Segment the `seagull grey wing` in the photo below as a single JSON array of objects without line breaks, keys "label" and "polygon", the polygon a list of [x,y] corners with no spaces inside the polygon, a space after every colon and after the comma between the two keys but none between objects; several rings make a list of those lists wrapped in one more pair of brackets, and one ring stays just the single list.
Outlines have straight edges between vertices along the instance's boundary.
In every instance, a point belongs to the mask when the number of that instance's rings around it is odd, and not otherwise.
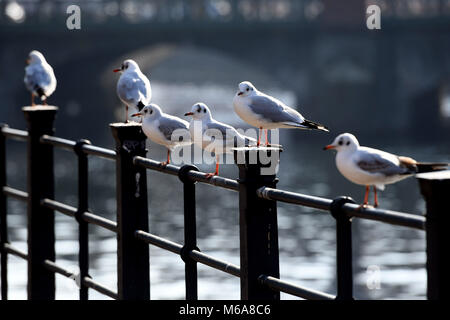
[{"label": "seagull grey wing", "polygon": [[51,82],[51,78],[50,74],[43,69],[42,66],[38,65],[40,66],[33,66],[33,68],[30,67],[30,68],[26,70],[26,73],[24,81],[28,89],[31,91],[35,90],[39,88],[43,89],[48,86]]},{"label": "seagull grey wing", "polygon": [[[226,140],[233,137],[234,136],[238,134],[235,129],[231,126],[223,123],[218,122],[213,120],[207,124],[205,130],[206,128],[205,134],[208,135],[215,135],[215,134],[218,130],[222,135],[224,139],[225,140]],[[232,137],[229,137],[230,133]],[[212,131],[207,131],[210,130]]]},{"label": "seagull grey wing", "polygon": [[[255,139],[241,135],[235,128],[229,125],[215,121],[211,121],[211,122],[207,124],[207,128],[206,129],[205,134],[216,138],[215,135],[217,131],[221,133],[224,141],[226,141],[226,144],[232,143],[234,147],[242,147],[251,145],[253,142],[256,143],[256,139]],[[215,130],[208,132],[208,129]]]},{"label": "seagull grey wing", "polygon": [[362,170],[374,174],[378,173],[387,176],[399,175],[406,174],[411,174],[410,170],[404,167],[400,166],[392,161],[380,155],[375,153],[363,152],[357,160],[356,158],[356,165]]},{"label": "seagull grey wing", "polygon": [[[167,140],[171,140],[173,132],[176,130],[185,130],[188,137],[189,135],[190,137],[189,129],[185,122],[183,122],[174,118],[170,118],[166,117],[168,118],[162,118],[160,119],[158,128],[162,133]],[[178,135],[181,140],[183,138],[182,137]]]},{"label": "seagull grey wing", "polygon": [[257,95],[251,97],[249,107],[254,113],[259,115],[266,120],[275,123],[284,123],[301,124],[304,120],[302,116],[297,112],[289,107],[285,106],[279,101],[271,97],[264,95]]},{"label": "seagull grey wing", "polygon": [[[143,99],[147,97],[149,93],[145,84],[143,80],[131,75],[126,75],[120,78],[118,83],[117,90],[119,97],[124,100],[136,104]],[[149,101],[145,101],[146,104]]]}]

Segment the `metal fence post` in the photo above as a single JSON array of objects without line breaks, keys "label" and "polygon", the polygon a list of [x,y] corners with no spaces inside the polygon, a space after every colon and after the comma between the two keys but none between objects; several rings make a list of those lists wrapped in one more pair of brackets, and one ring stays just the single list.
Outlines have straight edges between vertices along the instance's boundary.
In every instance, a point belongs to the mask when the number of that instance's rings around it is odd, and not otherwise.
[{"label": "metal fence post", "polygon": [[189,257],[188,253],[193,249],[198,250],[197,245],[196,220],[196,203],[195,182],[190,180],[186,175],[190,170],[198,171],[197,167],[190,165],[185,165],[180,168],[178,175],[183,184],[184,210],[184,245],[182,250],[181,257],[185,263],[186,295],[186,300],[198,300],[197,263],[197,262]]},{"label": "metal fence post", "polygon": [[82,139],[77,141],[74,150],[78,158],[78,208],[75,216],[79,227],[78,237],[79,245],[79,257],[78,257],[80,273],[80,288],[79,292],[80,296],[80,300],[88,300],[88,288],[84,283],[84,278],[88,276],[89,264],[89,253],[88,230],[88,223],[82,219],[83,213],[88,211],[88,155],[82,152],[82,146],[86,144],[91,144],[91,142],[87,140]]},{"label": "metal fence post", "polygon": [[331,213],[336,221],[336,251],[337,273],[336,271],[337,279],[337,293],[336,300],[353,300],[353,289],[352,244],[352,238],[351,219],[342,210],[342,206],[346,203],[355,203],[353,199],[349,197],[340,197],[332,201],[331,208]]},{"label": "metal fence post", "polygon": [[47,259],[51,261],[55,261],[55,254],[54,243],[55,239],[54,230],[54,214],[53,210],[41,206],[40,201],[44,198],[54,199],[54,183],[53,150],[53,146],[40,143],[40,137],[45,134],[50,135],[54,134],[53,124],[58,108],[53,106],[22,107],[27,122],[28,130],[28,139],[27,150],[28,154],[27,175],[28,203],[27,201],[28,255],[28,282],[27,287],[29,300],[40,299],[49,299],[53,300],[55,297],[55,274],[45,268],[43,262]]},{"label": "metal fence post", "polygon": [[280,293],[265,286],[258,280],[261,275],[271,276],[279,278],[279,259],[277,213],[277,206],[276,201],[261,198],[257,196],[257,189],[264,187],[275,188],[277,183],[276,172],[279,162],[280,150],[263,148],[240,148],[235,151],[234,157],[239,169],[239,207],[240,243],[241,299],[246,300],[262,299],[267,300],[280,300]]},{"label": "metal fence post", "polygon": [[[0,261],[1,274],[0,278],[1,284],[1,294],[2,300],[7,300],[8,287],[7,276],[7,254],[3,246],[8,242],[7,229],[7,202],[6,195],[4,194],[2,189],[0,189],[0,255],[1,263]],[[6,151],[5,136],[0,133],[0,188],[7,185],[6,174]],[[1,123],[0,128],[7,127],[7,125]]]},{"label": "metal fence post", "polygon": [[442,300],[450,298],[449,288],[450,284],[450,263],[448,258],[450,249],[450,244],[447,233],[450,222],[450,208],[448,203],[448,199],[450,195],[450,170],[442,171],[421,174],[417,175],[422,195],[424,196],[426,203],[426,222],[425,226],[426,234],[426,243],[427,261],[426,265],[427,271],[427,297],[434,300],[438,299]]},{"label": "metal fence post", "polygon": [[135,156],[146,157],[146,150],[145,145],[146,137],[142,131],[141,124],[133,123],[115,123],[110,125],[116,144],[116,182],[118,242],[118,293],[119,299],[127,300],[150,299],[149,258],[149,248],[147,244],[135,238],[135,231],[140,230],[148,232],[148,212],[146,168],[134,165],[133,160]]}]

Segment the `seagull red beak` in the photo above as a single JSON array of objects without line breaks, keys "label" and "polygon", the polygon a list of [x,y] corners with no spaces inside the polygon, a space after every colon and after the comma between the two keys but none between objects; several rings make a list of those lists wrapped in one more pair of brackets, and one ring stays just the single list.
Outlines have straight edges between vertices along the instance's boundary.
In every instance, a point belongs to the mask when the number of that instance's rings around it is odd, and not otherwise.
[{"label": "seagull red beak", "polygon": [[120,72],[122,70],[120,69],[114,69],[113,72]]},{"label": "seagull red beak", "polygon": [[326,150],[333,149],[336,147],[332,145],[328,145],[324,147],[323,150]]},{"label": "seagull red beak", "polygon": [[183,115],[187,116],[191,116],[195,113],[192,112],[188,112]]},{"label": "seagull red beak", "polygon": [[142,116],[142,113],[138,112],[139,113],[135,113],[130,116],[134,117]]}]

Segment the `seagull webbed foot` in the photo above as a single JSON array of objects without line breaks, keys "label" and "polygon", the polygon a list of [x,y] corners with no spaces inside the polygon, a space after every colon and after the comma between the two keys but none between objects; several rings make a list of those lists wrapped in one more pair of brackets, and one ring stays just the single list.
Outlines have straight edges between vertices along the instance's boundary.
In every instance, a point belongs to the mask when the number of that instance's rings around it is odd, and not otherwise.
[{"label": "seagull webbed foot", "polygon": [[217,175],[217,173],[207,173],[206,176],[207,179],[211,179],[212,177]]},{"label": "seagull webbed foot", "polygon": [[374,206],[372,206],[367,203],[362,203],[364,204],[360,204],[357,210],[360,210],[370,208]]}]

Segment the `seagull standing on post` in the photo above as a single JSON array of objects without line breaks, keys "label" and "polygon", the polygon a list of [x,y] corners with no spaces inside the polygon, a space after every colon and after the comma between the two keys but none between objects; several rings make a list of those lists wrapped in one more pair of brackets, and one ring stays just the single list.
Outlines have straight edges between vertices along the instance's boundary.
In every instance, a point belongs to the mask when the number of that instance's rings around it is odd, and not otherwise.
[{"label": "seagull standing on post", "polygon": [[399,181],[418,173],[441,170],[445,169],[450,164],[446,163],[432,163],[418,162],[410,157],[399,156],[376,149],[361,146],[355,136],[349,133],[343,133],[336,137],[332,144],[325,146],[324,150],[333,149],[337,151],[336,160],[336,165],[340,173],[346,178],[352,182],[366,187],[366,191],[363,204],[360,207],[368,206],[368,198],[370,190],[370,186],[373,186],[374,194],[374,207],[378,207],[377,189],[384,190],[386,184],[391,184]]},{"label": "seagull standing on post", "polygon": [[233,100],[234,110],[243,120],[253,126],[259,128],[259,136],[257,145],[259,146],[260,144],[262,130],[264,129],[266,141],[265,145],[268,146],[267,130],[279,128],[291,128],[317,130],[329,132],[328,128],[323,125],[311,121],[306,119],[298,112],[277,99],[257,90],[253,84],[247,80],[239,84],[239,88]]},{"label": "seagull standing on post", "polygon": [[120,69],[114,69],[113,72],[120,72],[121,75],[117,83],[117,93],[119,98],[126,106],[126,122],[128,122],[128,110],[130,106],[134,108],[139,112],[142,108],[150,103],[152,93],[149,79],[142,73],[138,65],[134,60],[128,59],[123,62]]},{"label": "seagull standing on post", "polygon": [[29,53],[29,57],[26,61],[28,65],[25,69],[25,73],[24,82],[27,88],[31,93],[31,105],[34,106],[35,104],[34,99],[36,95],[43,101],[44,105],[47,105],[46,99],[55,91],[57,82],[54,74],[53,69],[47,62],[43,54],[36,50],[34,50]]},{"label": "seagull standing on post", "polygon": [[[231,148],[238,147],[242,147],[252,145],[256,145],[256,140],[252,138],[240,134],[234,127],[218,121],[212,118],[211,112],[207,105],[203,103],[195,103],[192,107],[191,112],[185,113],[185,116],[192,116],[192,119],[189,125],[189,128],[193,142],[203,149],[213,151],[216,156],[216,168],[214,173],[207,173],[207,179],[219,174],[219,158],[220,154],[232,152]],[[195,123],[201,123],[201,137],[195,137]],[[217,141],[219,133],[222,138],[222,141]]]},{"label": "seagull standing on post", "polygon": [[[167,155],[167,161],[162,163],[163,167],[170,163],[170,153],[175,147],[193,144],[190,138],[189,123],[186,121],[177,117],[164,113],[158,105],[154,104],[151,104],[146,106],[139,112],[132,115],[133,117],[138,116],[143,117],[142,124],[142,130],[149,139],[158,144],[166,146],[168,150]],[[183,137],[183,139],[173,140],[173,135],[175,132],[177,137]]]}]

